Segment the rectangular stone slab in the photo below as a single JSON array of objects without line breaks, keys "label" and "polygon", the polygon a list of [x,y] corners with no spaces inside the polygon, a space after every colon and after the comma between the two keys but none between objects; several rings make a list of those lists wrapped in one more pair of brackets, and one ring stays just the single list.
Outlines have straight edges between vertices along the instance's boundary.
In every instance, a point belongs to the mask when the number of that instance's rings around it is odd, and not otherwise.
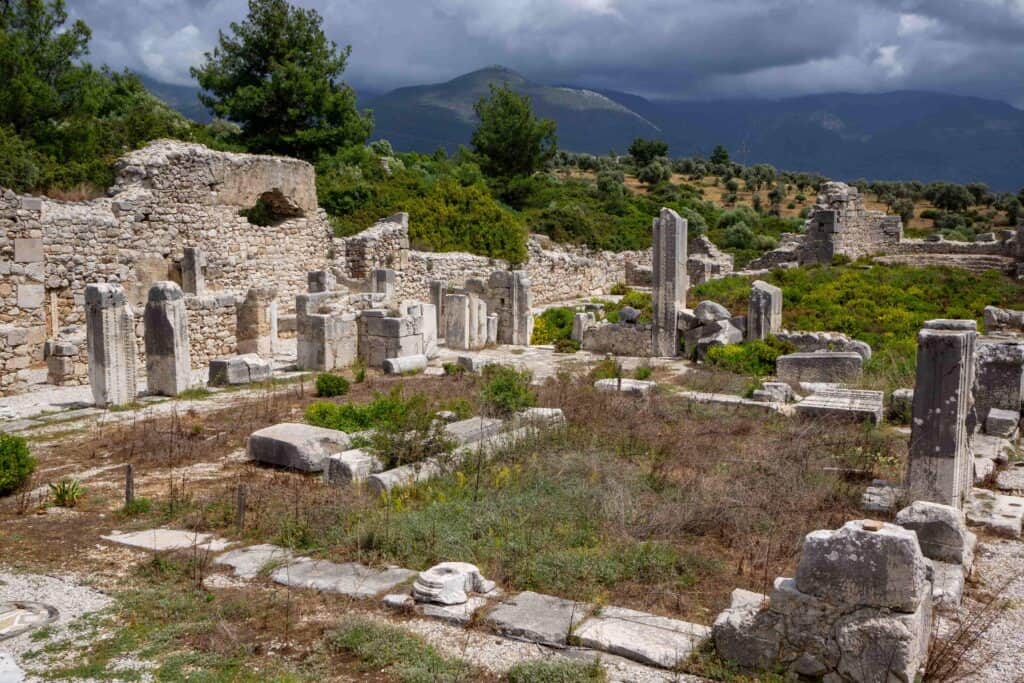
[{"label": "rectangular stone slab", "polygon": [[114,532],[101,538],[111,542],[155,552],[181,550],[196,548],[216,552],[223,551],[231,542],[207,534],[184,530],[162,529],[152,529],[126,533]]},{"label": "rectangular stone slab", "polygon": [[291,563],[296,558],[288,549],[269,544],[261,544],[233,550],[218,556],[213,560],[214,564],[229,566],[233,569],[236,576],[247,579],[255,578],[266,568],[278,568],[283,564]]},{"label": "rectangular stone slab", "polygon": [[832,389],[815,393],[795,405],[797,414],[807,417],[832,417],[856,420],[866,420],[876,423],[882,422],[884,409],[884,393],[880,391]]},{"label": "rectangular stone slab", "polygon": [[274,571],[271,576],[272,580],[280,584],[298,588],[308,588],[326,592],[337,593],[360,598],[369,598],[385,592],[393,591],[395,587],[414,578],[418,574],[413,571],[397,567],[390,567],[383,569],[374,569],[355,563],[345,563],[339,564],[322,560],[301,560],[293,564]]},{"label": "rectangular stone slab", "polygon": [[590,605],[552,596],[526,591],[510,598],[499,604],[484,617],[484,621],[492,626],[501,634],[511,638],[562,648],[567,645],[568,638],[575,626],[582,622],[592,609]]},{"label": "rectangular stone slab", "polygon": [[248,453],[250,458],[258,462],[290,468],[306,472],[323,472],[327,456],[347,450],[351,440],[348,434],[340,431],[296,423],[282,423],[256,431],[250,435],[248,443]]},{"label": "rectangular stone slab", "polygon": [[625,657],[646,664],[668,668],[672,668],[687,660],[692,652],[700,647],[712,632],[709,627],[618,607],[606,607],[579,626],[575,633],[580,645]]}]

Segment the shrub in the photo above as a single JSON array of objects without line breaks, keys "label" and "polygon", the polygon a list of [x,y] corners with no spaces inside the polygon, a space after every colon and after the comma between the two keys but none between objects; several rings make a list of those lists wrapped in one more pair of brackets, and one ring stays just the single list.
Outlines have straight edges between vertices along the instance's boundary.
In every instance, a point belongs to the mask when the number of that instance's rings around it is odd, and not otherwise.
[{"label": "shrub", "polygon": [[320,373],[316,379],[316,387],[317,395],[321,397],[332,397],[341,396],[347,394],[349,390],[349,384],[348,380],[341,376],[333,373]]},{"label": "shrub", "polygon": [[366,366],[362,359],[358,359],[352,364],[353,378],[356,383],[363,383],[366,378]]},{"label": "shrub", "polygon": [[401,409],[389,410],[387,416],[376,424],[376,429],[370,439],[369,449],[376,455],[383,465],[387,469],[436,457],[451,451],[456,444],[448,438],[443,422],[435,419],[435,413],[429,409],[425,395],[417,394],[404,401]]},{"label": "shrub", "polygon": [[455,362],[445,362],[442,364],[442,368],[446,376],[460,376],[465,373],[465,368],[461,365]]},{"label": "shrub", "polygon": [[364,405],[346,404],[337,404],[329,402],[315,402],[306,409],[305,418],[308,423],[317,426],[348,432],[353,432],[376,428],[386,425],[400,423],[404,418],[404,414],[407,409],[407,401],[401,396],[401,387],[397,387],[387,395],[377,394],[372,402]]},{"label": "shrub", "polygon": [[609,293],[612,295],[626,295],[629,291],[629,287],[623,283],[616,282],[611,288]]},{"label": "shrub", "polygon": [[572,339],[558,339],[553,343],[555,353],[575,353],[580,350],[581,347],[580,342]]},{"label": "shrub", "polygon": [[598,363],[590,372],[590,379],[595,382],[602,379],[616,379],[623,376],[623,370],[621,364],[613,358],[606,358]]},{"label": "shrub", "polygon": [[653,369],[647,365],[636,368],[634,374],[634,378],[638,380],[649,380],[653,373]]},{"label": "shrub", "polygon": [[779,356],[795,351],[795,347],[791,343],[782,341],[774,337],[770,337],[764,341],[759,340],[738,345],[718,346],[710,348],[706,356],[706,361],[711,364],[733,373],[760,377],[774,374],[776,361]]},{"label": "shrub", "polygon": [[54,499],[54,503],[60,507],[72,508],[75,507],[83,494],[83,490],[79,481],[74,479],[65,478],[56,483],[50,483],[49,487]]},{"label": "shrub", "polygon": [[584,662],[578,662],[563,660],[536,660],[518,663],[508,671],[508,683],[602,683],[608,679],[603,667],[598,661]]},{"label": "shrub", "polygon": [[572,308],[564,307],[547,308],[535,319],[533,331],[531,337],[531,344],[536,345],[552,344],[560,340],[568,340],[571,336],[572,329],[575,312]]},{"label": "shrub", "polygon": [[21,437],[0,432],[0,495],[6,495],[18,489],[31,475],[35,470],[36,462],[29,451],[26,439]]},{"label": "shrub", "polygon": [[482,375],[484,384],[481,394],[481,403],[488,414],[505,417],[536,404],[536,397],[531,387],[532,373],[527,370],[518,370],[509,366],[492,364],[484,366]]}]

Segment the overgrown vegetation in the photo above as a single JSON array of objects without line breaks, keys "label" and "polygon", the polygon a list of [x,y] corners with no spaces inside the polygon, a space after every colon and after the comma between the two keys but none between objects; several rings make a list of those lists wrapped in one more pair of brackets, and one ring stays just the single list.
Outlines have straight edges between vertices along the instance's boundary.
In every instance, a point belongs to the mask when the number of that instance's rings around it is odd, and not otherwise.
[{"label": "overgrown vegetation", "polygon": [[[784,296],[784,327],[791,330],[834,330],[867,342],[875,353],[866,366],[869,382],[888,387],[913,386],[916,358],[916,337],[925,321],[934,318],[961,318],[981,320],[986,304],[1019,309],[1024,303],[1024,285],[996,271],[975,274],[961,269],[856,263],[848,266],[812,267],[773,271],[762,278],[782,288]],[[700,284],[692,293],[694,300],[713,299],[735,312],[746,312],[750,282],[744,278],[732,277]],[[725,355],[740,352],[721,352]]]},{"label": "overgrown vegetation", "polygon": [[0,432],[0,496],[6,495],[16,490],[25,483],[35,470],[36,462],[30,453],[26,439],[22,437]]},{"label": "overgrown vegetation", "polygon": [[546,659],[518,663],[512,667],[507,676],[509,683],[603,683],[608,680],[604,669],[598,661],[586,662],[575,662],[562,659]]},{"label": "overgrown vegetation", "polygon": [[741,344],[711,347],[706,354],[705,361],[729,372],[756,377],[763,377],[775,374],[776,361],[779,356],[795,352],[796,348],[791,343],[785,342],[774,337],[769,337],[766,341],[757,340]]},{"label": "overgrown vegetation", "polygon": [[350,386],[348,380],[344,377],[334,373],[324,372],[316,376],[316,391],[318,396],[323,397],[335,397],[347,394]]},{"label": "overgrown vegetation", "polygon": [[518,412],[535,405],[537,399],[531,387],[532,375],[529,370],[519,370],[505,365],[492,364],[484,366],[482,373],[483,385],[481,391],[480,402],[485,412],[491,416],[506,418]]},{"label": "overgrown vegetation", "polygon": [[400,387],[395,387],[389,394],[376,394],[375,398],[368,404],[322,402],[315,402],[306,409],[305,418],[308,423],[316,426],[339,430],[350,433],[402,423],[413,402],[419,400],[415,397],[405,398]]},{"label": "overgrown vegetation", "polygon": [[472,681],[475,672],[466,662],[442,655],[433,647],[404,629],[365,618],[349,617],[342,622],[336,632],[328,638],[329,646],[335,650],[350,653],[360,660],[362,668],[368,671],[385,672],[389,677],[402,683],[455,683]]}]

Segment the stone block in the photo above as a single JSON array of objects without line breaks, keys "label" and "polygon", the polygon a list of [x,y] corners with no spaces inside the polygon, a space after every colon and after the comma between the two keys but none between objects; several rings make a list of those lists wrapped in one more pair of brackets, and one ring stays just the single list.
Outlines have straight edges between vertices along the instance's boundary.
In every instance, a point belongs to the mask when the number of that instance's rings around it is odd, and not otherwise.
[{"label": "stone block", "polygon": [[591,327],[596,325],[596,316],[592,313],[575,313],[571,335],[572,340],[582,343],[586,331]]},{"label": "stone block", "polygon": [[711,634],[710,627],[618,607],[603,607],[576,629],[575,638],[582,646],[617,655],[645,664],[672,669],[689,660],[691,654],[699,649]]},{"label": "stone block", "polygon": [[880,423],[883,417],[884,393],[880,391],[864,390],[834,389],[828,388],[819,390],[796,404],[796,413],[802,417],[817,418],[821,417]]},{"label": "stone block", "polygon": [[332,291],[337,287],[337,281],[333,274],[327,270],[319,270],[307,273],[307,288],[309,293],[320,293]]},{"label": "stone block", "polygon": [[185,293],[200,296],[205,293],[205,279],[204,270],[207,264],[204,252],[199,247],[184,247],[181,265],[182,289]]},{"label": "stone block", "polygon": [[977,339],[974,353],[975,365],[975,377],[972,391],[976,413],[983,420],[993,408],[1020,413],[1024,399],[1024,341],[982,337]]},{"label": "stone block", "polygon": [[393,566],[382,569],[374,569],[355,563],[335,563],[327,561],[302,558],[294,563],[274,571],[271,575],[271,579],[279,584],[297,588],[303,588],[332,593],[336,593],[357,598],[371,598],[383,593],[392,591],[398,586],[409,581],[417,574],[413,571]]},{"label": "stone block", "polygon": [[719,320],[707,323],[698,329],[702,332],[695,345],[695,352],[698,360],[703,360],[711,348],[743,343],[744,337],[744,331],[737,327],[729,320]]},{"label": "stone block", "polygon": [[657,385],[654,381],[638,380],[627,378],[617,379],[613,378],[597,380],[594,385],[596,390],[602,392],[619,392],[636,396],[646,396],[655,391]]},{"label": "stone block", "polygon": [[472,444],[491,437],[499,433],[504,426],[504,422],[497,418],[474,417],[450,423],[444,427],[446,437],[453,440],[459,445]]},{"label": "stone block", "polygon": [[993,478],[996,471],[996,463],[993,459],[985,457],[974,457],[974,485],[977,486],[983,484]]},{"label": "stone block", "polygon": [[908,424],[911,420],[914,390],[907,388],[901,388],[893,391],[890,398],[889,417],[890,420],[899,424]]},{"label": "stone block", "polygon": [[840,656],[837,671],[844,681],[915,681],[925,663],[931,638],[931,600],[929,595],[911,614],[895,614],[874,609],[863,609],[837,619],[835,640]]},{"label": "stone block", "polygon": [[591,610],[589,605],[551,596],[526,591],[510,598],[499,604],[484,617],[485,622],[506,637],[561,648],[567,646],[568,638],[577,624],[581,623]]},{"label": "stone block", "polygon": [[40,263],[44,261],[44,253],[43,240],[40,238],[14,238],[14,263]]},{"label": "stone block", "polygon": [[776,667],[781,644],[781,635],[777,626],[778,617],[766,609],[768,598],[764,595],[736,588],[733,592],[730,606],[716,617],[712,629],[716,652],[722,659],[748,669],[768,669]]},{"label": "stone block", "polygon": [[272,363],[255,354],[246,354],[225,358],[212,359],[209,363],[209,375],[208,384],[212,387],[241,385],[269,380],[273,372]]},{"label": "stone block", "polygon": [[964,511],[967,520],[970,524],[980,526],[994,534],[1011,538],[1020,538],[1024,516],[1024,498],[1002,495],[986,489],[972,488],[964,503]]},{"label": "stone block", "polygon": [[693,311],[693,316],[702,324],[718,321],[729,320],[732,316],[729,310],[723,306],[713,301],[701,301]]},{"label": "stone block", "polygon": [[800,382],[855,383],[860,380],[862,373],[863,359],[860,354],[852,352],[821,352],[803,353],[800,352],[781,356],[776,361],[776,374],[779,380],[796,387]]},{"label": "stone block", "polygon": [[654,355],[673,357],[679,352],[678,330],[678,311],[685,308],[688,279],[686,267],[688,242],[687,233],[687,221],[671,209],[663,208],[653,222],[652,246],[652,304],[653,308],[652,345]]},{"label": "stone block", "polygon": [[213,559],[214,564],[231,567],[235,575],[244,579],[255,579],[265,571],[278,568],[294,561],[295,557],[288,549],[269,544],[260,544],[233,550],[218,556]]},{"label": "stone block", "polygon": [[272,358],[277,340],[277,289],[272,287],[255,287],[248,290],[245,298],[237,307],[237,346],[239,354],[256,354],[265,358]]},{"label": "stone block", "polygon": [[1020,420],[1020,412],[1001,409],[999,408],[991,408],[988,413],[985,422],[985,430],[987,434],[1003,438],[1011,438],[1016,434]]},{"label": "stone block", "polygon": [[806,536],[795,578],[796,587],[803,593],[811,595],[833,605],[883,608],[906,613],[915,613],[928,589],[926,564],[915,532],[895,525],[864,520],[850,521],[839,529],[814,531]]},{"label": "stone block", "polygon": [[22,309],[29,310],[33,310],[42,307],[45,302],[45,289],[43,284],[37,284],[22,283],[17,285],[17,306]]},{"label": "stone block", "polygon": [[281,423],[257,431],[251,434],[248,441],[247,450],[249,458],[261,463],[294,469],[305,472],[322,472],[328,456],[348,450],[351,439],[348,434],[340,431],[296,423]]},{"label": "stone block", "polygon": [[326,483],[338,486],[346,486],[363,482],[371,475],[382,471],[383,467],[381,462],[372,454],[362,449],[352,449],[329,455],[324,465],[324,479]]},{"label": "stone block", "polygon": [[443,562],[420,573],[412,587],[412,597],[419,602],[428,602],[443,605],[456,605],[466,603],[469,599],[471,593],[487,593],[495,588],[495,583],[485,579],[478,568],[473,564],[461,562]]},{"label": "stone block", "polygon": [[419,354],[417,355],[406,356],[395,358],[388,358],[383,360],[383,369],[386,374],[399,374],[416,373],[424,371],[428,364],[428,359],[426,355]]},{"label": "stone block", "polygon": [[896,517],[897,524],[916,533],[922,553],[927,558],[943,562],[957,563],[969,569],[973,560],[974,549],[977,540],[975,535],[967,529],[964,511],[945,505],[923,501],[915,501],[909,506],[899,511]]}]

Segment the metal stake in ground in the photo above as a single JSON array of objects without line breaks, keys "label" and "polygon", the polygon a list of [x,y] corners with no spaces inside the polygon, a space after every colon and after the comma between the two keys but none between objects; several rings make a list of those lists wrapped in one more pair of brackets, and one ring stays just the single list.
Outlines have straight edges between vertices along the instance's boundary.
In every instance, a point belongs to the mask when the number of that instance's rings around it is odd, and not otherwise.
[{"label": "metal stake in ground", "polygon": [[125,507],[129,508],[132,504],[134,500],[134,488],[133,465],[129,463],[125,468]]}]

